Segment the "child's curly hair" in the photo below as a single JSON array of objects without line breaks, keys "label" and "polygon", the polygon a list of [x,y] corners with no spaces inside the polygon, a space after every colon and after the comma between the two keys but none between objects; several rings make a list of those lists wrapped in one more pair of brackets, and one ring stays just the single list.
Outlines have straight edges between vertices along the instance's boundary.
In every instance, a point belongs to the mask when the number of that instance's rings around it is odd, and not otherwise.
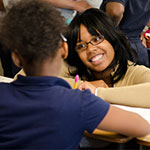
[{"label": "child's curly hair", "polygon": [[49,57],[52,58],[54,57],[60,45],[60,43],[59,45],[61,38],[59,34],[63,32],[65,28],[64,23],[65,25],[64,20],[60,14],[60,12],[58,11],[48,2],[40,0],[25,0],[27,1],[22,1],[15,3],[13,7],[11,7],[7,14],[2,18],[1,17],[0,32],[0,39],[6,46],[12,50],[16,50],[24,59],[26,63],[33,64],[38,60],[40,62]]}]

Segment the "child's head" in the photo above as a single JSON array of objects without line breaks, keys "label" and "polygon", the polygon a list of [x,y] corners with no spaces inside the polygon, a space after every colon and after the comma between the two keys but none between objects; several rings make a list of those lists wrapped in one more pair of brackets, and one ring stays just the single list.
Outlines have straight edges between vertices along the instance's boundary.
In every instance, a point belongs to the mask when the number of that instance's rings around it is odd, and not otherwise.
[{"label": "child's head", "polygon": [[34,67],[36,64],[39,65],[48,59],[52,61],[56,57],[57,53],[62,45],[62,40],[61,33],[63,33],[65,28],[64,24],[64,20],[61,16],[59,12],[48,2],[41,0],[24,0],[26,1],[21,1],[15,4],[1,21],[1,27],[0,31],[1,39],[6,46],[7,46],[16,54],[21,58],[26,65]]},{"label": "child's head", "polygon": [[[69,26],[69,29],[66,35],[67,39],[68,39],[69,53],[67,60],[68,64],[75,67],[77,69],[73,70],[72,75],[79,74],[81,78],[84,78],[88,80],[95,80],[94,73],[101,72],[99,73],[105,72],[109,70],[114,68],[118,63],[120,65],[119,66],[115,75],[114,76],[115,82],[121,78],[124,74],[126,72],[128,59],[133,60],[133,58],[132,54],[134,53],[130,45],[125,36],[115,25],[110,17],[105,13],[98,9],[97,9],[91,8],[93,9],[89,9],[82,13],[80,13],[74,18]],[[82,51],[83,52],[76,50],[80,47],[86,47],[86,49]],[[94,44],[90,42],[91,40],[95,43]],[[89,69],[92,74],[91,76],[89,72],[89,71]],[[97,38],[95,40],[95,37],[99,37]],[[112,56],[112,58],[110,57],[107,56]],[[87,60],[84,59],[87,57]],[[88,45],[86,44],[84,43],[88,43]]]}]

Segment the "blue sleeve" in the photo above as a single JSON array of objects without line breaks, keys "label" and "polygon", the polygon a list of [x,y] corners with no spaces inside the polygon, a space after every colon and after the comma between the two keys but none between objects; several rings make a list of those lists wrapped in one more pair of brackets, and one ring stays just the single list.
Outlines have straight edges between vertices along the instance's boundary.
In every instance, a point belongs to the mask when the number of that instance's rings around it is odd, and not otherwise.
[{"label": "blue sleeve", "polygon": [[84,92],[83,93],[82,102],[81,107],[82,105],[81,109],[82,119],[84,126],[85,129],[90,133],[94,132],[93,131],[99,124],[103,119],[107,113],[109,109],[110,104],[105,101],[104,101],[98,97],[92,94],[91,94],[89,90],[88,90]]},{"label": "blue sleeve", "polygon": [[123,6],[124,4],[124,8],[127,4],[128,0],[103,0],[102,5],[101,3],[100,10],[101,8],[104,12],[106,8],[106,4],[109,2],[118,2],[122,4]]}]

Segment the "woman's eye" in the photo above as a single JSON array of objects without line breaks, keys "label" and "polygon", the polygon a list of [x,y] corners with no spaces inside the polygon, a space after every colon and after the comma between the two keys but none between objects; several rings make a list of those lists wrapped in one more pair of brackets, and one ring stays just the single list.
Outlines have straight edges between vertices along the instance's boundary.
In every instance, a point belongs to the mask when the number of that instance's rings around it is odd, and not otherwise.
[{"label": "woman's eye", "polygon": [[95,38],[91,41],[96,42],[100,40],[100,38],[98,37]]},{"label": "woman's eye", "polygon": [[85,44],[81,44],[76,47],[79,49],[81,49],[85,47]]}]

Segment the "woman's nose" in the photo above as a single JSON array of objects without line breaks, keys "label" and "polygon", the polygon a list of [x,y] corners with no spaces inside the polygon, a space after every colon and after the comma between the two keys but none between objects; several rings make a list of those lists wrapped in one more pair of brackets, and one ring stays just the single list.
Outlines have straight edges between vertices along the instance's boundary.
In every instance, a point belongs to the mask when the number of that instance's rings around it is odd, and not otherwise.
[{"label": "woman's nose", "polygon": [[90,43],[88,43],[88,46],[87,51],[90,52],[96,49],[96,46]]}]

